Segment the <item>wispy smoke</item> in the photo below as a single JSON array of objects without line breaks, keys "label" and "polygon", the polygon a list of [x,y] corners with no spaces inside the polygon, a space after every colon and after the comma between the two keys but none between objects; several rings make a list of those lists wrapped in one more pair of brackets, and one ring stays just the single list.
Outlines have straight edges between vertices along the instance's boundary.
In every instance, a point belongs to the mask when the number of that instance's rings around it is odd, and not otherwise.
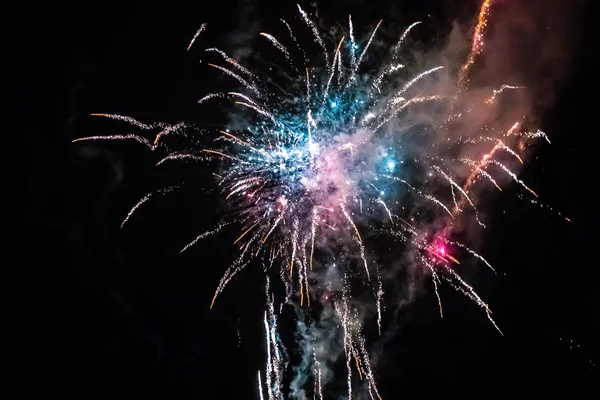
[{"label": "wispy smoke", "polygon": [[[191,155],[205,162],[218,158],[228,161],[216,177],[233,211],[211,233],[231,224],[242,228],[236,241],[241,253],[220,282],[212,303],[232,278],[255,258],[269,259],[268,275],[280,263],[279,273],[296,318],[296,346],[301,361],[291,369],[289,396],[296,399],[320,398],[335,382],[333,372],[343,357],[347,371],[344,390],[351,399],[357,374],[363,379],[362,396],[379,397],[375,376],[385,359],[386,344],[402,330],[404,309],[423,288],[424,278],[434,281],[442,317],[443,313],[437,285],[445,282],[477,304],[501,335],[501,330],[491,316],[490,308],[452,267],[460,262],[446,249],[449,245],[490,267],[481,255],[453,238],[459,234],[475,247],[489,226],[490,212],[486,212],[490,194],[514,183],[534,197],[538,194],[517,176],[527,157],[531,139],[542,137],[526,130],[537,125],[554,98],[557,84],[568,70],[572,10],[559,2],[484,1],[477,22],[458,22],[428,50],[420,50],[418,30],[436,30],[426,22],[392,33],[385,29],[386,40],[377,36],[381,21],[358,43],[350,17],[347,21],[348,33],[319,26],[319,16],[297,7],[304,37],[297,40],[288,24],[279,26],[299,49],[307,40],[319,57],[306,64],[290,62],[292,45],[270,34],[262,34],[277,56],[261,59],[252,52],[252,42],[258,35],[258,18],[251,2],[243,0],[238,29],[229,37],[232,59],[219,49],[209,51],[228,67],[210,64],[247,91],[210,93],[200,101],[232,100],[236,107],[228,130],[219,130],[214,147],[188,153],[175,153],[163,160],[173,161]],[[275,297],[267,284],[267,312],[264,320],[267,348],[265,379],[269,400],[280,399],[288,358],[277,332],[278,316]],[[367,324],[374,324],[381,338],[369,351],[363,334]],[[137,137],[153,149],[162,145],[169,130],[164,128],[152,139]],[[249,60],[269,70],[255,73],[242,64]],[[310,311],[301,308],[310,298],[316,308]],[[306,60],[308,55],[302,50],[296,58]],[[377,54],[369,57],[368,46]],[[117,120],[125,117],[104,115]]]},{"label": "wispy smoke", "polygon": [[[538,125],[554,102],[562,83],[569,74],[577,29],[575,19],[581,10],[581,2],[556,1],[540,2],[495,1],[492,5],[492,17],[485,31],[482,52],[473,68],[466,88],[467,96],[460,97],[451,105],[458,110],[469,110],[458,122],[448,126],[442,131],[432,133],[434,150],[426,149],[431,157],[438,157],[447,163],[466,158],[473,158],[489,149],[489,142],[482,141],[480,147],[459,147],[450,152],[445,144],[458,140],[477,141],[487,129],[502,127],[507,130],[516,123],[533,126]],[[390,340],[398,337],[406,323],[407,314],[405,308],[423,288],[423,274],[413,267],[419,263],[409,257],[395,262],[383,275],[386,298],[388,327],[372,350],[372,363],[382,368],[386,361],[386,347]],[[463,23],[455,22],[449,36],[438,39],[445,44],[434,52],[410,55],[426,65],[432,60],[441,60],[447,68],[433,80],[421,85],[423,93],[452,93],[456,91],[456,68],[468,53],[474,22]],[[440,124],[440,117],[448,113],[448,109],[439,110],[439,115],[431,109],[421,112],[409,112],[404,120],[389,129],[406,129],[406,123],[411,126],[426,125],[435,126]],[[457,228],[475,244],[486,234],[475,222],[468,223],[463,220]],[[460,181],[466,180],[471,168],[466,165],[453,165],[453,176]],[[509,175],[497,175],[498,185],[505,187],[512,183]],[[518,173],[521,164],[507,155],[513,172]],[[477,196],[479,205],[483,206],[485,196]],[[491,187],[471,189],[489,191],[496,190]],[[505,84],[504,96],[496,95]],[[398,280],[398,273],[407,278]],[[406,145],[413,145],[418,142],[409,141]],[[481,218],[485,220],[487,216],[484,212]]]},{"label": "wispy smoke", "polygon": [[252,45],[252,41],[255,40],[260,30],[260,20],[255,2],[248,0],[238,0],[238,6],[241,11],[237,13],[238,15],[237,29],[233,33],[228,35],[229,44],[234,51],[231,56],[241,63],[253,52]]},{"label": "wispy smoke", "polygon": [[[457,82],[458,69],[470,49],[474,23],[454,23],[448,37],[438,39],[445,44],[432,51],[415,53],[407,50],[413,70],[420,71],[440,65],[446,68],[418,82],[418,90],[423,95],[435,94],[450,99],[444,106],[408,109],[404,116],[387,125],[384,130],[404,132],[405,140],[400,143],[387,143],[371,129],[358,130],[352,133],[340,132],[332,140],[333,145],[342,143],[360,154],[360,158],[375,168],[387,146],[404,147],[407,154],[427,154],[428,159],[441,165],[451,165],[452,178],[458,182],[467,181],[473,167],[467,160],[477,160],[490,149],[490,140],[484,139],[488,130],[497,129],[507,133],[515,124],[536,126],[555,99],[557,88],[569,69],[573,29],[572,20],[575,10],[564,3],[510,2],[499,1],[492,5],[494,15],[484,30],[482,50],[462,88]],[[381,276],[385,293],[387,327],[371,351],[372,363],[376,368],[386,362],[385,349],[389,341],[397,337],[406,322],[405,308],[423,288],[426,275],[414,253],[409,252],[382,268]],[[333,378],[330,367],[343,353],[343,343],[338,330],[339,321],[330,307],[325,306],[321,319],[309,327],[305,323],[302,311],[298,311],[297,333],[303,361],[295,369],[290,394],[292,398],[307,399],[306,384],[315,375],[313,355],[322,360],[323,386]],[[471,221],[454,225],[454,232],[468,237],[475,246],[485,233],[484,225],[489,222],[489,215],[482,211]],[[331,173],[326,174],[332,182],[313,182],[315,187],[331,184],[343,188],[342,182],[334,182],[336,178],[360,181],[360,177],[352,177],[353,169],[336,158],[331,161]],[[371,298],[363,300],[359,296],[352,301],[363,311],[359,315],[360,322],[373,323],[376,317]],[[503,160],[516,175],[521,167],[521,158],[504,146]],[[389,93],[390,87],[400,88],[407,83],[403,74],[391,74],[384,81]],[[485,211],[486,196],[475,196],[476,191],[490,192],[497,189],[490,185],[471,189],[478,208]],[[507,187],[513,179],[509,174],[495,176],[496,187]],[[441,212],[437,220],[427,222],[432,227],[442,229],[448,222]],[[413,204],[412,213],[419,213],[426,201],[422,199]],[[460,119],[449,121],[454,111],[462,114]],[[314,273],[313,277],[323,285],[328,281]],[[470,146],[450,146],[457,142],[470,143]]]},{"label": "wispy smoke", "polygon": [[[306,325],[304,312],[300,308],[296,308],[297,316],[297,342],[301,355],[301,363],[293,368],[293,377],[290,387],[290,398],[302,400],[306,400],[313,397],[306,394],[307,382],[312,382],[319,376],[321,386],[326,386],[334,377],[334,370],[335,364],[343,353],[343,339],[339,329],[340,321],[331,305],[325,307],[323,311],[319,316],[319,320],[310,325]],[[319,370],[316,374],[315,359],[318,363]]]}]

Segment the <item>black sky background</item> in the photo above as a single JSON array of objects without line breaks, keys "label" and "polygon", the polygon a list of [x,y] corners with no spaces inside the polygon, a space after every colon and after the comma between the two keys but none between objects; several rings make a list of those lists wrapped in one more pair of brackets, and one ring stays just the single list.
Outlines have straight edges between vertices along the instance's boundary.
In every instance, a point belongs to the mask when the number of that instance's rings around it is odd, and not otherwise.
[{"label": "black sky background", "polygon": [[[151,203],[121,231],[119,225],[133,204],[149,191],[171,182],[176,169],[159,172],[153,167],[158,157],[140,144],[123,142],[70,143],[76,137],[118,132],[121,125],[88,116],[93,112],[128,114],[142,121],[219,120],[197,106],[196,101],[214,85],[214,76],[199,62],[201,51],[184,51],[202,21],[210,26],[197,50],[213,45],[234,47],[236,37],[294,13],[294,3],[230,1],[184,3],[110,2],[49,5],[22,13],[29,16],[17,58],[26,61],[24,86],[13,102],[25,112],[17,116],[27,145],[18,157],[25,165],[26,222],[17,260],[5,264],[16,281],[5,290],[9,311],[6,361],[21,399],[40,393],[70,398],[126,397],[136,399],[256,398],[256,372],[264,362],[261,319],[264,308],[261,274],[251,269],[229,287],[211,312],[208,308],[215,287],[231,255],[229,236],[215,237],[180,255],[179,249],[218,218],[214,196],[202,190],[189,191]],[[598,398],[599,318],[596,187],[594,137],[597,133],[597,102],[591,99],[598,86],[598,32],[594,2],[589,2],[580,18],[571,72],[561,85],[554,104],[541,122],[553,144],[541,146],[523,172],[543,201],[570,216],[571,223],[516,198],[516,185],[502,193],[482,252],[500,272],[496,277],[484,271],[469,277],[484,299],[488,300],[505,335],[501,338],[478,308],[448,290],[441,291],[445,299],[445,319],[440,321],[434,294],[423,294],[401,312],[402,329],[386,350],[386,361],[377,372],[383,399],[443,396],[491,397],[512,396]],[[414,2],[320,3],[321,15],[328,21],[342,21],[349,12],[364,29],[382,17],[405,25],[428,14],[442,22],[449,12],[440,0]]]}]

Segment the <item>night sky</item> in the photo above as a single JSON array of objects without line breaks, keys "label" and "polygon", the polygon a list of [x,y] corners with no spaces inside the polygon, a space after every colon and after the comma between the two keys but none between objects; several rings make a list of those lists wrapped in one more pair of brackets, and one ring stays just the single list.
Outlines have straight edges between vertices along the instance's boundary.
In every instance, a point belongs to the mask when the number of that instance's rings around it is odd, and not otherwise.
[{"label": "night sky", "polygon": [[[295,3],[266,1],[120,2],[111,1],[45,5],[35,10],[22,10],[31,17],[23,25],[16,59],[27,62],[21,89],[13,103],[23,110],[17,132],[25,138],[25,148],[11,148],[11,159],[26,164],[24,231],[18,256],[5,264],[15,282],[4,290],[10,314],[7,366],[15,375],[20,399],[40,394],[68,399],[124,398],[135,399],[257,399],[256,371],[264,366],[263,314],[264,298],[260,268],[250,268],[225,291],[212,311],[208,308],[216,285],[232,256],[230,234],[214,237],[179,255],[181,247],[218,220],[219,204],[215,193],[192,189],[151,203],[122,230],[120,224],[131,207],[147,192],[173,182],[178,169],[156,170],[157,154],[134,142],[94,142],[71,144],[73,138],[117,132],[124,126],[88,115],[99,112],[129,115],[145,122],[192,120],[215,125],[224,121],[197,105],[197,99],[218,85],[199,61],[203,48],[213,46],[233,49],[254,33],[294,14]],[[571,18],[571,67],[557,84],[552,106],[541,116],[541,126],[553,143],[541,145],[521,174],[547,204],[569,216],[572,223],[517,198],[520,189],[514,184],[499,195],[481,251],[500,274],[470,272],[469,279],[488,302],[505,336],[501,337],[478,307],[446,288],[442,290],[445,308],[444,320],[439,319],[436,299],[429,287],[399,314],[403,326],[389,346],[377,376],[382,398],[478,397],[599,398],[600,318],[598,283],[597,194],[597,153],[592,142],[597,133],[598,47],[597,11],[590,0]],[[349,12],[365,31],[380,19],[405,25],[426,15],[439,22],[441,32],[449,29],[448,16],[471,15],[477,9],[466,2],[408,1],[324,2],[318,6],[325,22],[345,21]],[[209,25],[196,51],[184,51],[202,21]],[[465,3],[458,12],[447,4]]]}]

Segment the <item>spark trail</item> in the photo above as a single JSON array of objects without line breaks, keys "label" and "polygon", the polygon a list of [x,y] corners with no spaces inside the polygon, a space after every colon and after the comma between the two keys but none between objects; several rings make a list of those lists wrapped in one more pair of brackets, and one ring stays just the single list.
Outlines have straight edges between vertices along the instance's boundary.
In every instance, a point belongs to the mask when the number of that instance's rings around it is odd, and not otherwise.
[{"label": "spark trail", "polygon": [[[279,315],[287,304],[310,320],[315,302],[330,311],[341,331],[346,369],[347,399],[364,388],[372,399],[381,399],[363,332],[364,316],[358,312],[352,281],[362,280],[376,306],[377,331],[381,334],[385,283],[371,249],[377,235],[384,235],[414,254],[422,269],[430,274],[442,318],[443,312],[439,288],[443,281],[479,305],[498,332],[489,307],[458,272],[463,259],[469,257],[492,267],[481,255],[452,237],[458,223],[473,216],[483,230],[485,224],[480,220],[478,190],[481,177],[501,191],[500,181],[506,174],[537,198],[537,194],[518,178],[510,162],[517,161],[517,168],[525,157],[518,144],[542,138],[549,142],[543,131],[527,132],[501,126],[481,130],[482,140],[454,140],[448,122],[459,123],[472,107],[467,85],[473,64],[483,52],[484,34],[493,1],[483,1],[466,61],[459,66],[450,91],[439,92],[436,75],[453,69],[430,63],[419,69],[398,63],[398,59],[418,21],[408,26],[390,48],[388,60],[380,63],[369,60],[368,51],[383,21],[374,25],[359,54],[352,18],[348,18],[347,34],[323,35],[314,19],[298,5],[300,26],[293,28],[287,21],[281,39],[273,33],[260,33],[274,46],[268,60],[281,62],[281,71],[245,66],[217,48],[207,48],[205,53],[229,64],[231,70],[212,62],[207,65],[223,73],[230,87],[221,92],[205,94],[198,102],[217,101],[232,106],[236,129],[215,129],[213,143],[174,151],[165,144],[164,135],[176,132],[183,143],[192,137],[185,132],[189,124],[145,124],[129,117],[107,114],[93,114],[129,123],[139,133],[86,137],[79,140],[135,140],[153,149],[167,151],[157,165],[184,159],[193,159],[221,169],[216,184],[228,209],[219,224],[196,237],[180,251],[187,250],[201,239],[227,229],[236,229],[234,245],[240,251],[219,281],[209,308],[213,308],[226,286],[248,266],[262,264],[267,278],[264,323],[267,360],[264,371],[258,371],[259,396],[272,400],[285,398],[284,378],[289,362],[277,329]],[[327,384],[326,361],[313,349],[305,359],[312,363],[314,398],[322,399]],[[414,123],[405,122],[425,112],[432,137],[419,131],[430,152],[411,142]],[[502,85],[483,104],[489,109],[497,106],[495,97],[524,86]],[[434,151],[439,137],[449,138],[457,153]],[[270,277],[280,277],[285,297],[278,301]],[[154,191],[140,200],[126,216],[124,224],[153,196]],[[313,38],[316,46],[305,50],[297,39],[299,33]],[[500,149],[512,157],[509,162],[494,159]],[[203,24],[191,41],[188,51],[207,26]],[[178,188],[174,186],[155,193],[163,194]],[[482,145],[492,147],[480,157]],[[289,65],[296,75],[290,80]],[[316,51],[320,57],[309,58]]]}]

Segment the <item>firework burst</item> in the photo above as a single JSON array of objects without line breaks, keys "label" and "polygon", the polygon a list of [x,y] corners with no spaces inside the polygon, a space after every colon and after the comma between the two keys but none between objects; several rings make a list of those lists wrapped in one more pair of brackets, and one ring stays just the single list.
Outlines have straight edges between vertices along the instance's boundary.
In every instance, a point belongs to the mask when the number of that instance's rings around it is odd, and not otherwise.
[{"label": "firework burst", "polygon": [[[353,300],[352,281],[360,280],[369,285],[377,315],[376,324],[381,334],[382,302],[385,286],[368,244],[383,235],[400,244],[431,275],[442,318],[444,313],[437,285],[446,283],[479,305],[498,332],[488,305],[458,273],[461,258],[473,257],[494,270],[480,254],[453,238],[454,231],[470,217],[482,227],[486,226],[479,213],[476,187],[487,185],[500,191],[502,173],[521,185],[528,195],[538,196],[511,169],[511,163],[524,161],[518,144],[546,136],[540,130],[534,133],[521,130],[521,121],[482,130],[477,137],[456,138],[453,129],[479,107],[492,107],[504,91],[524,88],[507,84],[493,90],[478,104],[467,99],[470,69],[483,49],[483,36],[493,1],[486,0],[481,7],[469,54],[462,65],[429,65],[413,73],[400,61],[405,41],[421,22],[412,23],[390,47],[388,61],[363,70],[372,43],[383,21],[379,21],[361,45],[356,42],[351,16],[347,21],[347,32],[328,43],[309,14],[298,5],[301,35],[311,35],[321,56],[309,60],[310,52],[300,46],[291,24],[282,19],[287,35],[281,39],[270,33],[259,33],[281,58],[281,74],[247,68],[220,49],[208,48],[205,55],[213,57],[209,66],[223,72],[235,85],[228,90],[204,95],[198,102],[231,101],[237,108],[235,126],[244,128],[214,130],[214,141],[191,151],[176,151],[165,145],[167,135],[190,136],[188,124],[145,124],[129,117],[107,114],[96,115],[123,120],[140,130],[139,134],[88,137],[76,140],[133,139],[155,150],[162,147],[169,151],[157,164],[189,159],[209,163],[220,160],[221,170],[213,175],[230,212],[218,224],[182,247],[182,252],[203,238],[229,228],[239,231],[233,244],[240,252],[225,272],[213,295],[211,309],[229,282],[248,266],[263,264],[267,278],[265,324],[267,359],[265,370],[258,372],[260,398],[279,399],[284,397],[285,352],[277,332],[278,307],[269,282],[272,276],[281,277],[286,297],[279,304],[289,304],[298,313],[315,302],[313,298],[326,291],[328,300],[319,299],[341,328],[347,378],[347,395],[350,400],[357,381],[363,381],[372,399],[380,398],[364,337],[361,316]],[[312,366],[315,398],[323,399],[324,361],[309,341],[306,359]],[[416,127],[410,112],[429,114],[428,125]],[[450,90],[439,91],[439,80],[451,78],[453,70],[457,73]],[[133,207],[126,217],[124,223],[156,193],[149,193]],[[187,48],[196,47],[208,25],[202,24]],[[173,186],[155,194],[177,189]]]}]

